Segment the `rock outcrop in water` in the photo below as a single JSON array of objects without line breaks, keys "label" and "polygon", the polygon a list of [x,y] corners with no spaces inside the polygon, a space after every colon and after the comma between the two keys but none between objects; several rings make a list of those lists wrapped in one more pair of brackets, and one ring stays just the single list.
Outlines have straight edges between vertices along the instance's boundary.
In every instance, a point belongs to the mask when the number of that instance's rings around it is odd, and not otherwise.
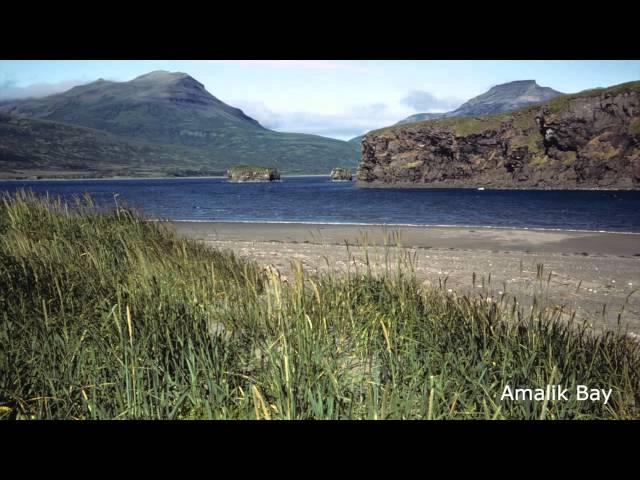
[{"label": "rock outcrop in water", "polygon": [[257,166],[245,166],[243,165],[230,168],[227,173],[230,182],[267,182],[281,179],[277,169],[273,168]]},{"label": "rock outcrop in water", "polygon": [[344,168],[340,167],[336,167],[331,172],[331,177],[332,181],[352,181],[353,175],[351,169]]},{"label": "rock outcrop in water", "polygon": [[581,188],[600,188],[633,189],[640,188],[640,82],[632,82],[605,89],[595,89],[572,95],[563,95],[545,103],[511,112],[481,117],[447,118],[391,127],[371,132],[364,137],[361,146],[361,160],[356,177],[361,186],[544,188],[564,189]]}]

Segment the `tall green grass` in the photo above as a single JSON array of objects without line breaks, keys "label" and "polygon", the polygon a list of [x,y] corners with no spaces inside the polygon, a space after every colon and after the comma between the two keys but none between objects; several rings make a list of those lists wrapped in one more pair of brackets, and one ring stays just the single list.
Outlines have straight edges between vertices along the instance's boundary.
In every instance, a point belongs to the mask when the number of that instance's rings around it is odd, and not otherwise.
[{"label": "tall green grass", "polygon": [[[296,262],[287,280],[278,273],[175,235],[167,226],[146,221],[125,207],[101,214],[86,197],[72,205],[23,192],[4,198],[0,210],[0,414],[7,418],[128,419],[256,419],[539,419],[640,418],[640,352],[637,345],[616,332],[595,335],[581,325],[558,321],[559,312],[534,310],[530,315],[484,298],[459,297],[442,289],[423,289],[413,274],[409,257],[374,274],[368,266],[341,274],[310,275]],[[572,400],[565,402],[499,401],[504,386],[537,388],[551,383],[575,390],[575,385],[614,389],[608,404]]]}]

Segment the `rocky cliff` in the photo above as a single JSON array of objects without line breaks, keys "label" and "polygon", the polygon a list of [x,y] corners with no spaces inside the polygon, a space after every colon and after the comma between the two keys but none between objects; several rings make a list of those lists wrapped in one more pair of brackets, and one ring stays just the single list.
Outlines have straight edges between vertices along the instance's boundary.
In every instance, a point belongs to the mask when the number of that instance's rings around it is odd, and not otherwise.
[{"label": "rocky cliff", "polygon": [[640,82],[632,82],[605,89],[598,89],[557,97],[547,102],[512,112],[480,117],[447,118],[391,127],[371,132],[364,137],[361,146],[361,161],[356,175],[361,186],[487,187],[506,188],[609,188],[632,189],[640,188]]}]

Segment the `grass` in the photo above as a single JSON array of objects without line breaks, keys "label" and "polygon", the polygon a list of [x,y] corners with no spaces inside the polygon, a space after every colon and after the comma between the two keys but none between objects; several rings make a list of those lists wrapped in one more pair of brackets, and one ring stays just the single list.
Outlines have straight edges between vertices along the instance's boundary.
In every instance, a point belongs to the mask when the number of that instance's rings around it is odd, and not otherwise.
[{"label": "grass", "polygon": [[[122,206],[106,213],[95,207],[87,196],[70,205],[22,192],[5,197],[0,207],[0,414],[7,418],[135,419],[235,419],[537,419],[640,418],[640,354],[638,345],[619,333],[592,334],[585,326],[558,321],[558,311],[534,309],[529,315],[504,299],[471,298],[447,293],[444,288],[422,288],[413,274],[411,257],[402,258],[375,274],[368,265],[341,275],[311,276],[296,262],[289,277],[180,237],[161,224],[149,222]],[[543,387],[550,382],[575,391],[575,385],[614,389],[608,404],[572,400],[563,402],[499,401],[503,387]]]},{"label": "grass", "polygon": [[538,154],[532,157],[529,161],[529,167],[534,169],[545,166],[546,165],[550,162],[550,158],[546,155],[542,155]]},{"label": "grass", "polygon": [[606,88],[599,88],[591,89],[574,94],[564,95],[555,98],[545,104],[552,113],[557,113],[564,109],[573,100],[583,97],[592,97],[604,95],[611,96],[621,94],[640,89],[640,81],[632,81]]},{"label": "grass", "polygon": [[568,151],[564,152],[560,152],[559,154],[560,158],[562,161],[564,166],[568,168],[573,166],[575,163],[577,159],[577,153],[574,151]]},{"label": "grass", "polygon": [[400,131],[404,131],[408,129],[419,129],[426,126],[448,130],[460,137],[478,134],[490,130],[500,130],[505,122],[512,121],[514,126],[527,134],[537,130],[535,122],[534,112],[534,108],[539,108],[540,104],[533,107],[528,107],[512,112],[505,112],[482,116],[460,117],[456,117],[427,120],[396,125],[372,131],[367,134],[382,135],[394,134]]}]

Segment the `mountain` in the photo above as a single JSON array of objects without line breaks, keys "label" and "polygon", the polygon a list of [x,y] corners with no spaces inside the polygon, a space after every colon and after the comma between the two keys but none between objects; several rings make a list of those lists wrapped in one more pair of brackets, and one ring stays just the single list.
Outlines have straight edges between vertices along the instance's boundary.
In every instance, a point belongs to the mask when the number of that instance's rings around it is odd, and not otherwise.
[{"label": "mountain", "polygon": [[[563,94],[548,87],[540,87],[535,80],[519,80],[495,86],[485,93],[473,98],[451,112],[437,113],[420,113],[412,115],[394,124],[399,125],[424,121],[440,118],[471,116],[477,116],[510,111],[520,108],[549,100]],[[364,135],[349,140],[349,142],[360,144]]]},{"label": "mountain", "polygon": [[396,125],[416,122],[430,120],[442,117],[448,115],[445,113],[418,113],[420,114],[415,114],[408,117],[396,123]]},{"label": "mountain", "polygon": [[[362,157],[357,176],[360,186],[468,187],[571,189],[597,188],[620,189],[640,189],[640,80],[604,89],[590,90],[571,95],[562,95],[547,101],[510,112],[471,117],[453,117],[393,126],[371,132],[361,141]],[[501,100],[494,105],[505,103]]]},{"label": "mountain", "polygon": [[[0,104],[0,114],[77,126],[111,134],[117,142],[130,142],[160,151],[179,152],[174,163],[165,167],[176,170],[197,168],[203,172],[220,171],[239,163],[257,163],[272,166],[285,173],[328,173],[337,165],[357,165],[358,147],[347,142],[313,135],[275,132],[265,128],[238,109],[224,103],[208,92],[201,83],[184,73],[155,71],[126,82],[114,82],[101,79],[91,83],[75,87],[65,92],[38,99],[28,99]],[[64,151],[59,150],[60,157],[49,155],[49,163],[52,168],[64,163]],[[90,164],[100,152],[93,154],[88,146],[75,150],[85,152],[84,162]],[[0,168],[8,155],[25,157],[19,150],[6,153],[0,160]],[[42,128],[41,124],[33,123],[35,130]],[[23,166],[28,167],[28,158]],[[25,145],[24,152],[31,147]]]},{"label": "mountain", "polygon": [[240,110],[223,103],[205,90],[204,86],[187,74],[156,71],[127,82],[112,82],[101,79],[91,83],[75,87],[66,92],[39,99],[31,99],[3,106],[0,111],[26,117],[56,121],[102,130],[134,139],[162,143],[192,143],[198,139],[206,138],[208,133],[223,129],[237,128],[259,131],[264,130],[258,122],[247,116]]},{"label": "mountain", "polygon": [[547,101],[564,94],[548,87],[540,87],[535,80],[519,80],[495,86],[486,92],[469,100],[453,111],[442,113],[421,113],[413,115],[396,123],[397,125],[441,118],[478,116],[511,111],[530,105]]},{"label": "mountain", "polygon": [[477,116],[512,111],[530,105],[547,101],[564,94],[548,87],[542,87],[537,84],[535,80],[522,80],[507,83],[495,86],[485,93],[473,98],[465,103],[455,110],[444,115],[450,117]]}]

